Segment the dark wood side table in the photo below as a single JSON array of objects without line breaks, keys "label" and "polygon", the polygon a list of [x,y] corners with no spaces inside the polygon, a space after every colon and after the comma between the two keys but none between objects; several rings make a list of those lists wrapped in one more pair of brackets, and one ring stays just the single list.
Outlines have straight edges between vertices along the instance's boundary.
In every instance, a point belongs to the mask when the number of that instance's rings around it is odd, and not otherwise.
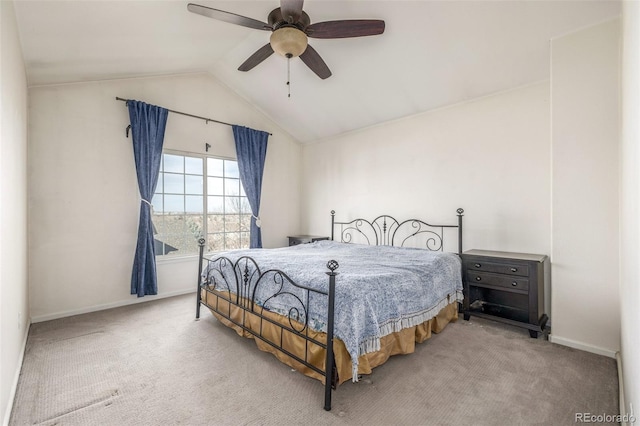
[{"label": "dark wood side table", "polygon": [[292,236],[288,236],[289,242],[289,246],[296,246],[294,245],[309,243],[317,241],[326,240],[330,238],[326,236],[299,235],[294,235]]},{"label": "dark wood side table", "polygon": [[528,329],[532,338],[537,338],[544,330],[549,317],[544,312],[544,292],[545,284],[550,278],[550,262],[548,256],[544,255],[478,250],[470,250],[462,253],[464,290],[465,296],[463,307],[464,320],[469,320],[471,315],[490,319]]}]

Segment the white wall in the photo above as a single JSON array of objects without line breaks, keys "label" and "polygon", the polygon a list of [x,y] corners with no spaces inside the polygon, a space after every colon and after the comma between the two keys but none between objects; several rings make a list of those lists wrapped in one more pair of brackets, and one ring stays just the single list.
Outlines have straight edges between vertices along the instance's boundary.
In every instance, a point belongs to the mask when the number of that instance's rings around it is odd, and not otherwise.
[{"label": "white wall", "polygon": [[376,126],[303,147],[303,229],[314,234],[328,235],[330,231],[330,209],[336,209],[338,219],[371,218],[386,213],[401,219],[420,218],[435,222],[456,224],[456,207],[464,207],[464,249],[486,249],[549,254],[551,242],[550,221],[550,165],[549,86],[548,81]]},{"label": "white wall", "polygon": [[619,80],[620,64],[619,49],[620,23],[617,19],[552,40],[551,44],[552,144],[552,276],[552,341],[613,356],[620,349],[619,288],[619,236]]},{"label": "white wall", "polygon": [[[186,75],[37,87],[29,88],[30,111],[29,139],[30,283],[31,316],[36,321],[139,301],[130,293],[130,277],[135,246],[140,202],[130,139],[125,138],[125,127],[130,123],[125,103],[115,100],[116,96],[140,100],[172,109],[271,132],[265,167],[260,214],[263,226],[264,247],[285,246],[287,234],[299,232],[300,202],[300,145],[265,116],[207,74]],[[207,142],[212,145],[210,154],[228,157],[236,157],[231,127],[169,113],[164,148],[203,153]],[[195,290],[197,271],[196,257],[186,260],[158,261],[159,297]],[[142,301],[155,299],[147,295]]]},{"label": "white wall", "polygon": [[465,207],[464,249],[474,248],[552,254],[553,273],[551,289],[546,289],[545,310],[551,314],[552,341],[611,356],[619,349],[618,226],[619,23],[615,20],[553,40],[552,84],[542,83],[361,130],[303,147],[303,231],[315,234],[329,234],[329,210],[336,209],[339,218],[368,217],[386,213],[402,218],[419,217],[455,222],[455,207]]},{"label": "white wall", "polygon": [[29,317],[27,274],[27,86],[25,70],[17,30],[13,1],[0,1],[0,203],[0,417],[5,425],[8,420],[19,373],[29,324]]},{"label": "white wall", "polygon": [[640,408],[640,334],[637,329],[640,322],[640,250],[640,70],[640,2],[623,2],[622,40],[623,44],[622,57],[622,141],[620,154],[621,164],[621,191],[620,256],[621,260],[620,275],[621,326],[623,379],[626,404],[625,410],[630,413],[633,404],[633,413],[637,418]]}]

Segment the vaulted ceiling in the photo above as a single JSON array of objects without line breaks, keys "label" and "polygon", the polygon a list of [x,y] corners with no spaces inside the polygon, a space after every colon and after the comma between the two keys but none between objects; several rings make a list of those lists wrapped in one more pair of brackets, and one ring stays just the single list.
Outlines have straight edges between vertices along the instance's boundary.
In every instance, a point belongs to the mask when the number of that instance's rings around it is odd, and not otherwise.
[{"label": "vaulted ceiling", "polygon": [[[583,27],[617,17],[620,13],[620,1],[525,1],[429,1],[306,0],[303,7],[313,22],[365,18],[386,20],[386,29],[383,35],[359,38],[309,41],[326,62],[334,75],[322,81],[296,57],[290,63],[291,98],[287,96],[287,59],[274,54],[249,72],[237,71],[238,66],[255,51],[268,42],[270,33],[210,19],[187,11],[187,1],[122,1],[104,0],[66,1],[48,0],[44,1],[22,0],[15,5],[29,84],[36,85],[206,71],[248,100],[301,142],[310,142],[368,126],[544,80],[549,78],[549,43],[551,39]],[[244,1],[191,0],[196,3],[264,21],[271,10],[279,6],[278,0]]]}]

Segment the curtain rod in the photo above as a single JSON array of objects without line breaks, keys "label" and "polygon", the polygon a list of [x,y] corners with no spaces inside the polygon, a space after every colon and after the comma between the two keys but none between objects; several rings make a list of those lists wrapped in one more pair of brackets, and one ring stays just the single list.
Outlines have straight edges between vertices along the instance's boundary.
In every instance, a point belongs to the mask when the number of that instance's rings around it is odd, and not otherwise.
[{"label": "curtain rod", "polygon": [[[168,111],[177,114],[199,119],[203,120],[207,123],[211,121],[217,123],[229,126],[233,126],[232,124],[225,122],[209,118],[199,116],[191,114],[173,110],[169,109],[166,110]],[[125,102],[125,103],[131,99],[119,98],[121,97],[117,97],[114,99],[121,101]],[[272,133],[269,133],[270,136],[272,136]]]}]

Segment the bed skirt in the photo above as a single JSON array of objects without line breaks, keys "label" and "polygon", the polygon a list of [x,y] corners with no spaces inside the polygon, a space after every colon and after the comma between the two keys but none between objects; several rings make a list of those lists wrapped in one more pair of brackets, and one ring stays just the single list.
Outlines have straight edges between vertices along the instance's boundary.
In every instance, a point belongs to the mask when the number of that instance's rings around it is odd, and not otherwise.
[{"label": "bed skirt", "polygon": [[[233,329],[241,336],[254,338],[254,336],[215,311],[216,309],[227,314],[236,322],[244,325],[268,340],[279,345],[284,349],[324,371],[326,358],[325,349],[271,322],[262,321],[260,317],[226,300],[228,293],[224,292],[212,292],[203,290],[201,292],[201,300],[221,323]],[[382,337],[380,350],[362,355],[358,358],[358,375],[371,374],[372,369],[384,363],[393,355],[414,353],[416,343],[421,343],[430,338],[432,333],[438,333],[444,329],[449,322],[456,321],[458,317],[458,302],[453,302],[440,310],[436,316],[421,324]],[[325,383],[325,377],[270,345],[258,339],[254,339],[260,350],[271,353],[285,364],[307,376]],[[352,378],[352,362],[344,344],[340,339],[334,338],[334,353],[339,385]],[[289,318],[270,312],[261,313],[277,323],[289,325]],[[326,334],[309,329],[304,332],[321,343],[326,343]]]}]

